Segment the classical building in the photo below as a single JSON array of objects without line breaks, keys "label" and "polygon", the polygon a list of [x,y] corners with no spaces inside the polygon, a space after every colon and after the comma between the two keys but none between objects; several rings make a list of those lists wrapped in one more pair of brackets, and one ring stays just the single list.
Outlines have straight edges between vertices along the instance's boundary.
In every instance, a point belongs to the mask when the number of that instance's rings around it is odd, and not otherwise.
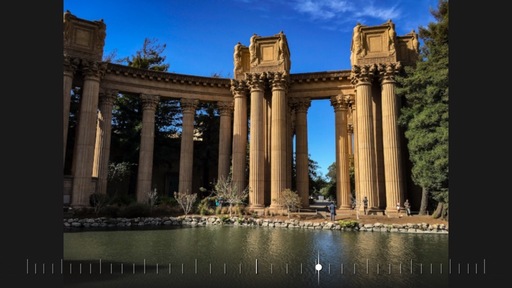
[{"label": "classical building", "polygon": [[[269,209],[280,209],[276,201],[284,189],[291,188],[293,154],[296,154],[296,189],[302,200],[303,207],[308,207],[308,132],[307,113],[312,101],[329,98],[335,114],[337,185],[337,205],[340,212],[351,207],[350,165],[354,165],[356,199],[368,198],[370,210],[393,213],[397,202],[403,203],[408,195],[406,188],[409,172],[406,163],[403,137],[397,122],[401,102],[395,94],[395,76],[405,65],[413,65],[418,55],[417,34],[413,31],[405,36],[397,36],[392,20],[378,26],[365,26],[358,23],[354,28],[351,51],[351,70],[290,74],[291,58],[286,36],[283,32],[269,36],[251,35],[249,47],[237,42],[234,48],[234,79],[194,76],[144,70],[111,63],[102,62],[106,25],[101,21],[87,21],[66,12],[64,16],[64,132],[64,142],[68,137],[71,88],[77,86],[82,87],[76,130],[71,173],[64,182],[64,201],[75,207],[88,206],[91,193],[106,193],[113,102],[119,93],[140,94],[143,110],[136,193],[137,201],[144,201],[146,193],[152,189],[155,110],[160,100],[166,98],[179,99],[183,117],[183,123],[179,163],[179,191],[192,193],[193,189],[194,129],[194,115],[199,102],[216,103],[220,113],[218,164],[218,177],[225,176],[232,171],[232,180],[238,187],[249,187],[249,206],[257,211],[265,207]],[[249,177],[244,174],[248,165]]]}]

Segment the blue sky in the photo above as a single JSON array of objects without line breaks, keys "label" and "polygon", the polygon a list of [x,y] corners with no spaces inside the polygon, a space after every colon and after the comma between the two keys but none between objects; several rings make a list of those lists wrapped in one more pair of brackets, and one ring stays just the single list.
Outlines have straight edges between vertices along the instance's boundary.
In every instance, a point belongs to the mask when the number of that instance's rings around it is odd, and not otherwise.
[{"label": "blue sky", "polygon": [[[226,78],[233,78],[233,47],[238,42],[248,46],[250,37],[253,33],[263,36],[271,36],[282,31],[286,34],[291,56],[291,73],[317,72],[350,69],[350,50],[352,31],[357,22],[366,25],[380,25],[390,19],[395,23],[397,35],[403,35],[435,21],[429,10],[437,8],[438,0],[267,0],[79,0],[63,0],[64,11],[68,10],[77,17],[89,20],[103,20],[107,25],[104,55],[115,53],[116,58],[131,56],[142,47],[145,38],[157,39],[158,43],[167,45],[164,54],[169,65],[169,72],[201,76],[210,76],[216,73]],[[323,175],[327,175],[327,169],[335,160],[334,111],[328,100],[314,101],[308,111],[308,127],[309,151],[311,158],[319,164],[319,172]]]}]

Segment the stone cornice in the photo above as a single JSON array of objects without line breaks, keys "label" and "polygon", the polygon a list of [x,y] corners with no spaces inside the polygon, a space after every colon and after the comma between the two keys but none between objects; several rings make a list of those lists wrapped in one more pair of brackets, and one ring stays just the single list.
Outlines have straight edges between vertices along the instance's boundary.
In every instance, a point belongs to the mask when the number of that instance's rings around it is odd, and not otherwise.
[{"label": "stone cornice", "polygon": [[338,71],[320,72],[306,73],[290,74],[289,79],[291,84],[295,83],[310,82],[320,82],[335,81],[339,81],[345,79],[349,79],[351,75],[350,69],[345,71]]},{"label": "stone cornice", "polygon": [[155,81],[169,82],[209,87],[224,87],[228,88],[231,86],[230,79],[225,78],[209,77],[196,76],[188,75],[142,69],[111,63],[107,63],[106,73],[133,78],[145,79]]}]

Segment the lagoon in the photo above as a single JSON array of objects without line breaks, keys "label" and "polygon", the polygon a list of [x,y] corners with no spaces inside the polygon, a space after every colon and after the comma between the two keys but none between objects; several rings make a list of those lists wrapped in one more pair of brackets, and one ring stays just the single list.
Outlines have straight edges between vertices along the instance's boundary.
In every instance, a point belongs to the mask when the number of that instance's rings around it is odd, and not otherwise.
[{"label": "lagoon", "polygon": [[448,234],[432,233],[403,233],[300,229],[286,229],[244,226],[208,226],[202,227],[86,231],[64,232],[64,287],[286,287],[448,287],[449,270]]}]

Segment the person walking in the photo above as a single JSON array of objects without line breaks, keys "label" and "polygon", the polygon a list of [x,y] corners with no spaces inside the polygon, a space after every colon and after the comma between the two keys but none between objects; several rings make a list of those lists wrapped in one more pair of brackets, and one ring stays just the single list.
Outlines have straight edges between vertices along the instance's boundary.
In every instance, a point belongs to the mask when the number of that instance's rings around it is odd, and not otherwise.
[{"label": "person walking", "polygon": [[336,209],[335,205],[333,201],[331,201],[329,207],[330,215],[330,219],[331,221],[335,221],[336,215]]},{"label": "person walking", "polygon": [[368,204],[368,200],[366,196],[365,196],[363,200],[364,215],[367,215]]}]

